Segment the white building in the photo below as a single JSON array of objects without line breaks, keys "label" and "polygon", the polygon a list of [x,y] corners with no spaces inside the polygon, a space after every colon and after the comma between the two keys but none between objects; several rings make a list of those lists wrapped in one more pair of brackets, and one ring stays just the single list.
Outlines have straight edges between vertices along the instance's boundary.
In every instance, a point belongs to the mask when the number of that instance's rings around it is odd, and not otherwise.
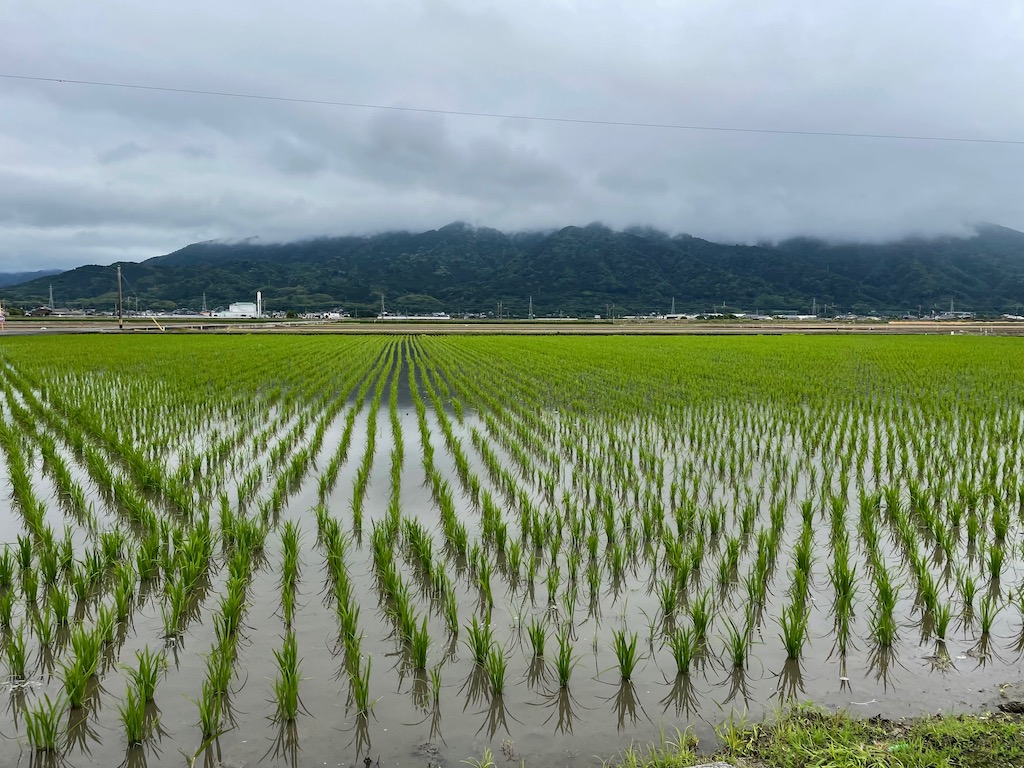
[{"label": "white building", "polygon": [[231,303],[227,311],[222,311],[214,313],[214,317],[223,318],[258,318],[263,317],[262,292],[258,291],[256,295],[256,302],[239,302]]},{"label": "white building", "polygon": [[215,316],[221,318],[254,318],[259,316],[256,302],[237,302],[229,305],[228,310],[215,313]]}]

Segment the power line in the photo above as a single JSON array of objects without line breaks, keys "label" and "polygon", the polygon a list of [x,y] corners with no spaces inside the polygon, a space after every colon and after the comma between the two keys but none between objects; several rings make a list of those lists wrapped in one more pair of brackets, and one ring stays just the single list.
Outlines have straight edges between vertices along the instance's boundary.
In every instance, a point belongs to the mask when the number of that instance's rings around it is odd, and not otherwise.
[{"label": "power line", "polygon": [[0,73],[0,78],[4,79],[183,94],[349,108],[452,116],[554,123],[651,129],[823,137],[886,140],[1009,145],[1024,146],[1024,140],[978,138],[974,137],[828,131],[792,130],[728,126],[698,125],[581,118],[456,110],[433,108],[400,106],[318,99],[147,85],[130,83],[43,77]]}]

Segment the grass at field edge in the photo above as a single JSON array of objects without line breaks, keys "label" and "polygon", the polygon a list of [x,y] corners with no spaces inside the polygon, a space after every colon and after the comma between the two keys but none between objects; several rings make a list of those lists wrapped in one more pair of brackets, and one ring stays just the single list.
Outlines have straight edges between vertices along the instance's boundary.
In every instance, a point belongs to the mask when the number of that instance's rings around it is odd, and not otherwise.
[{"label": "grass at field edge", "polygon": [[723,747],[711,756],[698,754],[696,740],[686,733],[678,734],[676,740],[666,737],[661,745],[632,748],[606,762],[606,766],[628,768],[680,768],[721,760],[740,768],[1024,768],[1024,716],[1013,714],[940,715],[903,720],[857,719],[843,712],[834,713],[811,707],[797,707],[774,721],[755,724],[737,722],[724,725],[718,733]]}]

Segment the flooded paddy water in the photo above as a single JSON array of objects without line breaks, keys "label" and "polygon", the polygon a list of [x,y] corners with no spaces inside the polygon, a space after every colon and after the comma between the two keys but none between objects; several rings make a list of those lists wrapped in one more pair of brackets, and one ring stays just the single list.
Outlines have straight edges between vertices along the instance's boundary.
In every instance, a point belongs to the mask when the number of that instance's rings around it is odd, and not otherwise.
[{"label": "flooded paddy water", "polygon": [[990,701],[999,685],[1024,678],[1024,410],[1016,377],[1024,356],[1011,339],[847,339],[195,338],[125,339],[16,339],[0,345],[0,527],[0,657],[4,665],[1,765],[457,765],[490,752],[498,764],[595,766],[635,743],[651,743],[689,729],[709,749],[724,723],[759,720],[803,701],[868,717],[972,710]]}]

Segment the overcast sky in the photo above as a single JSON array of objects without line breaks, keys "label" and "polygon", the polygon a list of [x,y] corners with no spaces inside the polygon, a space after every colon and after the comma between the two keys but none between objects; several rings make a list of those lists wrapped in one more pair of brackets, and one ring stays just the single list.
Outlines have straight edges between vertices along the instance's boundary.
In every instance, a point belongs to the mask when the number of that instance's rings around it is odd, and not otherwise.
[{"label": "overcast sky", "polygon": [[[1024,145],[907,141],[623,127],[417,113],[0,79],[0,272],[143,259],[201,240],[258,236],[266,240],[437,227],[455,220],[507,230],[545,228],[600,221],[617,228],[640,223],[732,243],[799,234],[874,240],[910,234],[964,233],[979,220],[1024,229]],[[141,3],[136,0],[0,0],[0,73],[419,108],[614,121],[782,130],[962,137],[1024,141],[1024,3],[1014,0],[796,0],[574,1],[562,0],[377,0],[373,2],[232,0]]]}]

